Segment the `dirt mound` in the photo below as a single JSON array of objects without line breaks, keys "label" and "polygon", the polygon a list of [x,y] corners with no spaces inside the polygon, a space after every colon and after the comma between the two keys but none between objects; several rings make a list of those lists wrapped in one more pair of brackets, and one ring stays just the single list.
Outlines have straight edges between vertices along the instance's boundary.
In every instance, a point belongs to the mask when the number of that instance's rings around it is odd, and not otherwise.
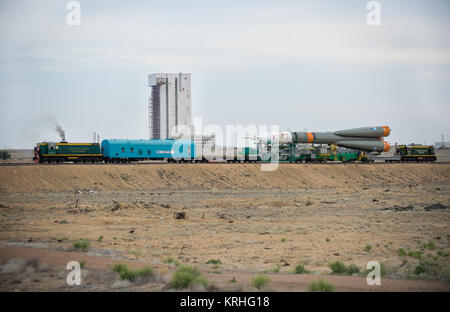
[{"label": "dirt mound", "polygon": [[414,164],[370,165],[309,165],[281,164],[276,171],[260,171],[260,164],[220,164],[210,165],[189,164],[183,165],[154,164],[146,165],[48,165],[0,167],[0,192],[43,192],[91,190],[187,190],[200,189],[204,190],[227,189],[286,189],[340,187],[350,186],[359,188],[363,187],[394,184],[399,185],[414,185],[446,182],[450,181],[450,165]]}]

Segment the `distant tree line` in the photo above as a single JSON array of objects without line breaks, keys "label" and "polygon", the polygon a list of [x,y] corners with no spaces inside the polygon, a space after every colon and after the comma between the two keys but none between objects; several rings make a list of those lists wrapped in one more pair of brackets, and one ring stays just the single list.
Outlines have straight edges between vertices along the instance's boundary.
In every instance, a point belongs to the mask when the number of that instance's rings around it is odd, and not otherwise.
[{"label": "distant tree line", "polygon": [[0,150],[0,158],[3,160],[7,160],[11,158],[11,154],[8,151],[4,150]]}]

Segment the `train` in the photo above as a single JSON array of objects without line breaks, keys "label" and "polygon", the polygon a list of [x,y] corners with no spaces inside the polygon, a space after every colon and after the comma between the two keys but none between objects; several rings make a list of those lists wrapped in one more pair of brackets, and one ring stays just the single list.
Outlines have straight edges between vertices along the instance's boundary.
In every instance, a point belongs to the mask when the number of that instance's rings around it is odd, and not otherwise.
[{"label": "train", "polygon": [[[127,163],[148,160],[156,160],[179,163],[208,162],[212,160],[233,163],[239,162],[256,163],[272,162],[271,144],[254,147],[233,148],[232,153],[216,154],[211,158],[211,154],[198,156],[196,152],[196,146],[193,140],[157,139],[141,140],[105,139],[100,143],[89,143],[47,142],[37,143],[33,153],[33,160],[38,163],[61,163],[65,162],[84,163]],[[324,163],[330,161],[337,161],[345,163],[355,162],[370,163],[377,159],[386,162],[411,162],[436,161],[436,154],[433,146],[417,145],[397,145],[394,156],[380,157],[366,151],[323,144],[318,145],[295,143],[279,144],[277,161],[283,163]]]},{"label": "train", "polygon": [[[33,160],[38,163],[61,163],[65,162],[84,163],[127,163],[146,160],[163,160],[169,163],[173,162],[188,163],[195,162],[226,161],[230,163],[243,162],[255,163],[260,162],[270,162],[272,159],[270,143],[267,150],[259,146],[255,148],[246,147],[229,150],[223,154],[209,151],[208,155],[197,155],[195,143],[190,140],[159,139],[141,140],[105,139],[101,144],[97,143],[69,143],[65,141],[58,142],[47,142],[37,143],[33,152]],[[291,163],[312,162],[325,162],[330,160],[347,161],[359,160],[360,151],[354,150],[336,153],[332,153],[324,146],[304,147],[297,144],[279,145],[278,161]]]}]

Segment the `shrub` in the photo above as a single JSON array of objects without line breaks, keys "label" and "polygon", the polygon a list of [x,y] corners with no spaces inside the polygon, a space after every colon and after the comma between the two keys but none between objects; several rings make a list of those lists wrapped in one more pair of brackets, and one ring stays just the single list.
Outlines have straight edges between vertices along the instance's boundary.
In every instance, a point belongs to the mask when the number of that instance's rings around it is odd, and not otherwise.
[{"label": "shrub", "polygon": [[80,266],[80,268],[84,268],[86,263],[84,260],[79,262]]},{"label": "shrub", "polygon": [[435,250],[436,248],[435,244],[432,242],[430,242],[425,244],[422,246],[426,249],[431,250]]},{"label": "shrub", "polygon": [[441,268],[438,261],[434,260],[420,260],[418,265],[415,267],[414,274],[419,275],[427,275],[432,278],[436,278],[439,277]]},{"label": "shrub", "polygon": [[171,257],[168,257],[164,259],[163,262],[164,263],[168,264],[172,264],[176,266],[179,266],[180,264],[181,263],[177,260]]},{"label": "shrub", "polygon": [[330,239],[328,237],[324,240],[327,242],[330,242]]},{"label": "shrub", "polygon": [[417,265],[415,269],[414,274],[418,275],[424,273],[425,273],[426,269],[425,268],[422,264],[419,263],[419,265]]},{"label": "shrub", "polygon": [[270,278],[268,276],[260,274],[252,279],[252,284],[255,288],[260,289],[270,282]]},{"label": "shrub", "polygon": [[278,263],[275,267],[270,270],[271,272],[278,273],[280,270],[280,266]]},{"label": "shrub", "polygon": [[347,268],[347,272],[345,272],[349,275],[358,274],[360,273],[360,269],[355,265],[354,264],[350,264]]},{"label": "shrub", "polygon": [[297,265],[294,270],[294,274],[304,274],[309,273],[309,271],[305,269],[306,268],[302,265]]},{"label": "shrub", "polygon": [[195,267],[191,266],[180,266],[177,270],[173,275],[170,285],[171,288],[180,289],[187,288],[194,285],[200,285],[205,287],[207,285],[207,281],[202,275],[199,269]]},{"label": "shrub", "polygon": [[286,242],[286,238],[281,238],[281,242],[283,243]]},{"label": "shrub", "polygon": [[399,248],[401,249],[398,249],[398,255],[401,256],[401,257],[406,256],[406,252],[403,248]]},{"label": "shrub", "polygon": [[347,272],[347,268],[343,262],[337,261],[336,261],[329,263],[328,266],[332,271],[333,274],[342,274]]},{"label": "shrub", "polygon": [[228,282],[235,283],[236,282],[236,278],[234,277]]},{"label": "shrub", "polygon": [[369,244],[367,244],[364,249],[364,251],[369,252],[370,252],[370,251],[372,248],[373,247]]},{"label": "shrub", "polygon": [[448,257],[449,254],[443,251],[443,250],[439,250],[436,252],[438,256],[447,257]]},{"label": "shrub", "polygon": [[324,279],[319,279],[319,280],[311,282],[309,285],[309,291],[314,292],[332,292],[334,289],[334,285],[330,283],[323,280]]},{"label": "shrub", "polygon": [[408,252],[408,256],[409,256],[416,259],[420,260],[422,257],[423,253],[424,252],[419,250],[417,251],[410,251]]},{"label": "shrub", "polygon": [[142,278],[151,276],[153,274],[153,270],[149,267],[146,267],[142,269],[132,270],[130,270],[126,264],[121,263],[117,263],[113,268],[113,271],[119,274],[119,275],[122,280],[126,280],[133,281],[137,278],[140,277]]},{"label": "shrub", "polygon": [[73,242],[73,247],[77,249],[80,249],[85,250],[89,249],[90,245],[90,244],[87,240],[83,239],[79,239],[78,241]]},{"label": "shrub", "polygon": [[221,264],[221,260],[219,259],[211,259],[207,261],[206,264],[212,264],[216,265]]},{"label": "shrub", "polygon": [[100,235],[97,240],[98,242],[102,242],[103,238],[103,235]]},{"label": "shrub", "polygon": [[[381,276],[385,276],[387,273],[387,269],[384,263],[380,263],[380,272]],[[392,272],[392,269],[391,270]]]}]

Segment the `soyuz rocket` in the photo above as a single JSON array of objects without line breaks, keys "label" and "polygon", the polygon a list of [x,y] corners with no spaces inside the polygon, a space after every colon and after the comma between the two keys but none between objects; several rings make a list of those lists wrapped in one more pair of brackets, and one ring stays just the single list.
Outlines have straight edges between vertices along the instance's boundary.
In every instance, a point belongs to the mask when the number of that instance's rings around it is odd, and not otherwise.
[{"label": "soyuz rocket", "polygon": [[390,145],[382,139],[388,136],[391,130],[388,126],[379,126],[377,127],[365,127],[343,130],[332,132],[282,132],[276,135],[271,138],[274,143],[278,139],[279,144],[300,143],[333,144],[343,147],[361,150],[371,152],[378,152],[389,151]]}]

